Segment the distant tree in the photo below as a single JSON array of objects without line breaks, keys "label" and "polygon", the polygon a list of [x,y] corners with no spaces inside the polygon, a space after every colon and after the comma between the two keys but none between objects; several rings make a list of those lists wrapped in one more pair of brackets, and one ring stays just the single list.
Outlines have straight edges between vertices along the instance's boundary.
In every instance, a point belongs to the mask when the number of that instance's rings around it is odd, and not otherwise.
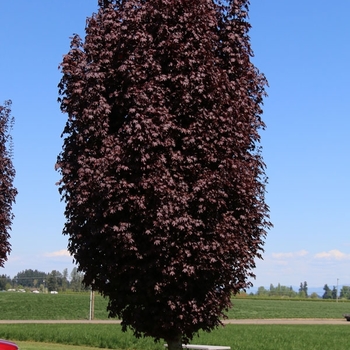
[{"label": "distant tree", "polygon": [[308,297],[308,290],[307,283],[308,282],[304,281],[303,288],[304,294],[305,292],[305,297]]},{"label": "distant tree", "polygon": [[299,291],[299,296],[302,297],[308,297],[308,290],[307,283],[306,280],[303,284],[301,281]]},{"label": "distant tree", "polygon": [[43,284],[40,284],[39,288],[40,292],[45,293],[47,292],[47,289],[45,284],[46,280]]},{"label": "distant tree", "polygon": [[270,284],[270,287],[269,296],[276,296],[280,294],[280,285],[279,283],[276,287],[272,284]]},{"label": "distant tree", "polygon": [[301,298],[306,298],[306,294],[305,294],[304,290],[300,290],[302,291],[299,291],[298,296]]},{"label": "distant tree", "polygon": [[220,325],[224,312],[231,304],[231,296],[250,286],[249,278],[254,276],[255,259],[261,256],[266,231],[270,226],[267,206],[264,201],[266,178],[259,143],[259,129],[265,128],[260,116],[266,81],[250,61],[252,53],[249,40],[248,0],[215,1],[155,0],[112,0],[99,2],[101,8],[87,22],[85,43],[77,35],[72,39],[70,52],[64,57],[62,65],[63,76],[60,83],[61,109],[69,115],[63,134],[64,138],[63,152],[58,157],[57,166],[61,173],[60,192],[66,204],[64,234],[69,235],[69,249],[84,274],[84,282],[110,298],[108,308],[111,317],[121,316],[123,329],[131,327],[135,334],[163,338],[169,343],[169,350],[180,349],[182,341],[187,342],[201,329],[208,331]]},{"label": "distant tree", "polygon": [[319,296],[316,292],[312,292],[314,293],[311,293],[310,297],[311,299],[315,299],[319,298]]},{"label": "distant tree", "polygon": [[62,291],[65,291],[67,289],[68,285],[68,270],[69,269],[65,268],[62,273]]},{"label": "distant tree", "polygon": [[329,288],[327,284],[325,284],[324,289],[323,287],[324,293],[322,297],[324,299],[332,299],[332,292],[330,288]]},{"label": "distant tree", "polygon": [[11,101],[5,101],[4,105],[0,105],[0,267],[3,267],[8,255],[11,251],[11,245],[9,241],[12,222],[14,216],[12,212],[12,206],[15,201],[17,191],[13,184],[15,173],[12,161],[12,138],[10,133],[14,123],[14,119],[11,115]]},{"label": "distant tree", "polygon": [[6,290],[7,288],[5,287],[9,284],[11,284],[11,280],[10,276],[8,276],[4,274],[3,274],[1,275],[0,276],[0,291],[2,290]]},{"label": "distant tree", "polygon": [[78,271],[79,270],[75,267],[74,267],[71,272],[70,277],[70,287],[73,291],[78,292],[84,290],[85,288],[83,284],[83,277],[84,277],[82,273]]},{"label": "distant tree", "polygon": [[47,282],[46,286],[49,292],[50,291],[56,291],[61,290],[62,284],[62,275],[59,271],[55,270],[52,271],[52,272],[48,274],[47,278]]},{"label": "distant tree", "polygon": [[295,297],[297,295],[296,291],[293,290],[292,286],[286,287],[288,286],[281,286],[284,288],[282,290],[282,294],[290,297]]},{"label": "distant tree", "polygon": [[269,291],[264,288],[263,286],[260,286],[258,289],[256,294],[259,296],[267,296],[269,292]]},{"label": "distant tree", "polygon": [[336,287],[334,286],[333,285],[332,294],[332,299],[337,299],[337,294],[338,292]]},{"label": "distant tree", "polygon": [[350,299],[350,286],[342,286],[341,290],[340,291],[340,298],[346,299]]}]

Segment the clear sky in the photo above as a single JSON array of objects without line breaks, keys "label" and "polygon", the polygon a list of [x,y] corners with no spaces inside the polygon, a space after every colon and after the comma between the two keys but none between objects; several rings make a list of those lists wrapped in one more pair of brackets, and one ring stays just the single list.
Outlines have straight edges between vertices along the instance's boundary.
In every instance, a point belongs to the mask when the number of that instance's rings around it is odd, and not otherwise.
[{"label": "clear sky", "polygon": [[[350,205],[349,201],[350,189],[349,101],[350,59],[350,1],[341,0],[333,7],[325,0],[251,0],[250,15],[252,47],[255,53],[254,62],[269,80],[268,97],[265,101],[263,118],[268,127],[262,134],[263,153],[269,179],[266,200],[270,207],[274,228],[270,230],[266,239],[264,260],[257,262],[255,287],[277,284],[298,286],[302,281],[307,281],[310,288],[326,285],[350,285],[349,267],[350,259]],[[53,167],[62,145],[61,135],[66,118],[59,110],[57,85],[61,76],[58,66],[69,47],[69,38],[74,32],[84,36],[85,19],[97,9],[97,0],[19,0],[0,2],[0,41],[1,45],[0,66],[0,103],[7,99],[13,99],[14,133],[14,165],[17,171],[15,185],[19,192],[14,210],[15,218],[11,235],[12,252],[0,273],[12,276],[25,269],[36,269],[46,272],[73,268],[72,259],[66,251],[68,237],[61,234],[64,223],[64,207],[55,185],[59,178]]]}]

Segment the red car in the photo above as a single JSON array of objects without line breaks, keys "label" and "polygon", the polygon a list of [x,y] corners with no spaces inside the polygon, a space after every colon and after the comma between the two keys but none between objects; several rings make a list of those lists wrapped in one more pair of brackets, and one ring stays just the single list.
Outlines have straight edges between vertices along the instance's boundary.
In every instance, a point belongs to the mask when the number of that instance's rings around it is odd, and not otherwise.
[{"label": "red car", "polygon": [[17,345],[15,343],[4,340],[1,340],[0,338],[0,350],[17,350],[19,349]]}]

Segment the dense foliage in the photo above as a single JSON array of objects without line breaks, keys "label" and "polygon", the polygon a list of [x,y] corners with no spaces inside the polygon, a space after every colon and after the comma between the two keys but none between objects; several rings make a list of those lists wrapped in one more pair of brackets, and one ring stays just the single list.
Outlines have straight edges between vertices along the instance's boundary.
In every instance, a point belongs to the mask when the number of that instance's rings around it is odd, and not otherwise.
[{"label": "dense foliage", "polygon": [[120,0],[100,1],[99,12],[88,19],[85,41],[76,35],[72,38],[71,49],[62,62],[63,77],[59,85],[62,111],[69,115],[63,132],[64,146],[56,164],[62,176],[59,189],[66,206],[64,234],[69,235],[69,249],[85,276],[85,282],[109,297],[109,315],[122,317],[124,329],[129,325],[137,334],[187,342],[199,329],[210,330],[219,325],[224,310],[231,306],[230,296],[250,285],[249,278],[254,276],[255,258],[260,258],[266,230],[269,226],[268,208],[264,201],[265,187],[264,165],[259,148],[259,129],[265,128],[260,116],[266,81],[250,61],[251,53],[248,32],[250,26],[247,21],[248,1],[238,0],[225,2],[206,0]]},{"label": "dense foliage", "polygon": [[0,291],[8,289],[7,288],[7,286],[11,287],[11,280],[10,276],[8,276],[4,274],[3,274],[1,275],[0,276]]},{"label": "dense foliage", "polygon": [[27,269],[17,273],[14,277],[14,285],[20,285],[23,287],[30,287],[39,288],[40,285],[44,285],[46,278],[47,280],[47,274],[44,272],[36,270],[38,269],[33,270],[31,269]]},{"label": "dense foliage", "polygon": [[11,245],[9,241],[12,222],[14,216],[12,212],[12,206],[15,201],[17,191],[13,184],[15,173],[12,161],[12,138],[10,133],[15,119],[11,115],[11,101],[5,101],[4,105],[0,105],[0,267],[3,267],[8,255],[11,251]]}]

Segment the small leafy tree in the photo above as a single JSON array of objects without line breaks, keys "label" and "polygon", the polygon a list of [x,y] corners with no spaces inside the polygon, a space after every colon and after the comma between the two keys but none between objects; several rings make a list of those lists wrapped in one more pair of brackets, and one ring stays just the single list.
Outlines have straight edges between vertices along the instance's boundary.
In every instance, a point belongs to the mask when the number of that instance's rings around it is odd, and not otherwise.
[{"label": "small leafy tree", "polygon": [[71,49],[62,62],[63,77],[59,85],[62,111],[69,115],[63,134],[64,138],[63,152],[58,157],[57,166],[61,173],[60,192],[66,204],[64,234],[69,235],[69,249],[84,274],[84,281],[109,298],[110,317],[121,316],[123,328],[131,327],[137,337],[143,335],[166,339],[170,349],[181,349],[181,341],[188,342],[199,329],[209,331],[221,324],[220,318],[231,304],[231,296],[250,285],[249,278],[254,276],[255,258],[260,258],[265,234],[270,225],[267,206],[264,201],[265,187],[264,165],[259,148],[259,129],[265,128],[260,116],[266,81],[250,61],[252,54],[249,41],[248,1],[238,0],[225,2],[208,0],[113,0],[99,2],[99,12],[88,19],[85,41],[76,35],[72,38]]},{"label": "small leafy tree", "polygon": [[15,170],[12,163],[12,138],[10,132],[13,126],[14,119],[11,115],[11,101],[5,101],[4,105],[0,105],[0,267],[3,267],[8,255],[11,251],[11,245],[9,241],[12,222],[14,216],[12,212],[12,206],[15,201],[15,198],[17,194],[17,190],[13,185],[15,174]]}]

